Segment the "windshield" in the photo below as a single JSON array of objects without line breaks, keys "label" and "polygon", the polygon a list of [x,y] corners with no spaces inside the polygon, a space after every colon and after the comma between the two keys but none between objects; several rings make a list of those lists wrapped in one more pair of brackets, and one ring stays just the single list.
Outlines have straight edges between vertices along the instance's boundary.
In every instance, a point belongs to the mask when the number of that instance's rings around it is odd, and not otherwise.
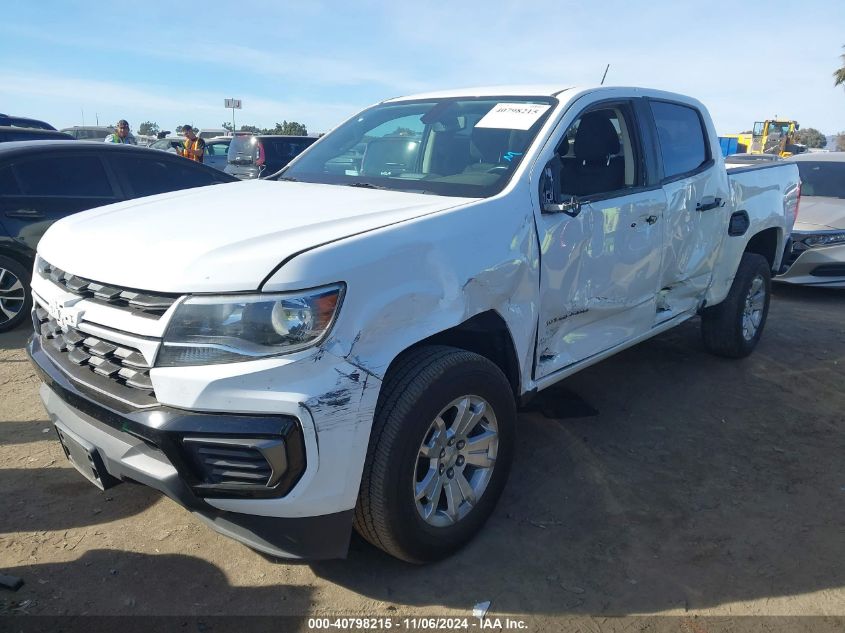
[{"label": "windshield", "polygon": [[280,178],[320,183],[380,188],[466,197],[487,197],[501,191],[510,179],[525,152],[557,102],[553,97],[511,97],[460,98],[383,103],[368,109],[331,132],[280,174]]},{"label": "windshield", "polygon": [[767,135],[772,136],[783,136],[789,133],[790,124],[787,122],[770,122],[767,129]]},{"label": "windshield", "polygon": [[802,196],[811,196],[845,198],[845,162],[821,161],[796,161],[802,182],[801,189]]}]

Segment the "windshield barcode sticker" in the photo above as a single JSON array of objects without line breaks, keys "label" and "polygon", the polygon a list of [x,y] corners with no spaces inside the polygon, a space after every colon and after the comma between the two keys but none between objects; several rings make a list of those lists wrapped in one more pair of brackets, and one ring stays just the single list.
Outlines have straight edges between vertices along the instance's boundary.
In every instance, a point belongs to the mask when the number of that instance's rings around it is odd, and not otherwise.
[{"label": "windshield barcode sticker", "polygon": [[504,103],[498,103],[474,126],[478,128],[489,128],[527,130],[552,106],[545,104]]}]

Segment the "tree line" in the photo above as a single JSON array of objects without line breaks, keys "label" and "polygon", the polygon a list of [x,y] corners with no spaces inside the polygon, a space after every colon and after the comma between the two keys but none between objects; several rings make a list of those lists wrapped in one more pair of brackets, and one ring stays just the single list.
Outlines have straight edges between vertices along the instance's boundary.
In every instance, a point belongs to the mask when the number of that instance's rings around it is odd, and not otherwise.
[{"label": "tree line", "polygon": [[[239,131],[250,132],[255,134],[274,135],[308,136],[308,132],[305,124],[293,121],[289,122],[285,120],[281,123],[277,122],[273,128],[261,128],[251,125],[241,125]],[[143,121],[138,128],[138,133],[142,135],[156,136],[163,131],[159,125],[155,122],[149,121]],[[224,122],[220,126],[231,133],[233,130],[233,125],[229,122]],[[175,132],[178,134],[182,132],[182,125],[175,127]]]},{"label": "tree line", "polygon": [[[308,135],[306,125],[298,122],[293,121],[289,122],[285,120],[281,123],[277,122],[273,128],[261,128],[251,125],[241,125],[238,131],[247,132],[251,132],[255,134],[272,135],[281,135],[304,136]],[[234,131],[231,123],[225,122],[221,124],[223,128],[230,132]]]}]

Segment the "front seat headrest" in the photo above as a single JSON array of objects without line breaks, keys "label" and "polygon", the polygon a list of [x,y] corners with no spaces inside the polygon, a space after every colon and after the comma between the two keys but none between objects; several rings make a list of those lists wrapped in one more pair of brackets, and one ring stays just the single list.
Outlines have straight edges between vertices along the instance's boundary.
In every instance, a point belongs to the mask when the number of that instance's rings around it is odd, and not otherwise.
[{"label": "front seat headrest", "polygon": [[474,157],[485,163],[498,163],[502,155],[507,149],[510,130],[493,128],[480,128],[476,127],[472,129],[471,138],[471,143],[474,149],[473,153]]},{"label": "front seat headrest", "polygon": [[606,160],[611,156],[617,154],[620,148],[619,137],[614,126],[610,121],[611,112],[607,110],[600,110],[583,115],[574,140],[574,149],[576,158],[586,161]]}]

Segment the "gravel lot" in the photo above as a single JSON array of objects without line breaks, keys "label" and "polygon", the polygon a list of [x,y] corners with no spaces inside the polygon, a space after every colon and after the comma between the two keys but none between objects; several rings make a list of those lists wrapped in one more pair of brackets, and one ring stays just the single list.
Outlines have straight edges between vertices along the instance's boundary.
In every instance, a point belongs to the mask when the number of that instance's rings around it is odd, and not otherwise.
[{"label": "gravel lot", "polygon": [[740,362],[714,358],[703,351],[697,319],[577,375],[545,393],[520,415],[519,444],[512,476],[496,512],[476,541],[452,559],[421,569],[402,564],[355,539],[348,560],[291,565],[272,560],[212,532],[169,499],[140,486],[121,485],[103,494],[78,475],[64,458],[37,395],[37,381],[22,348],[29,333],[25,328],[0,337],[0,572],[23,577],[27,583],[16,593],[0,590],[0,614],[365,614],[369,615],[468,614],[477,601],[491,600],[491,614],[533,615],[538,631],[560,617],[642,614],[707,615],[845,615],[845,292],[778,287],[762,343],[753,357]]}]

